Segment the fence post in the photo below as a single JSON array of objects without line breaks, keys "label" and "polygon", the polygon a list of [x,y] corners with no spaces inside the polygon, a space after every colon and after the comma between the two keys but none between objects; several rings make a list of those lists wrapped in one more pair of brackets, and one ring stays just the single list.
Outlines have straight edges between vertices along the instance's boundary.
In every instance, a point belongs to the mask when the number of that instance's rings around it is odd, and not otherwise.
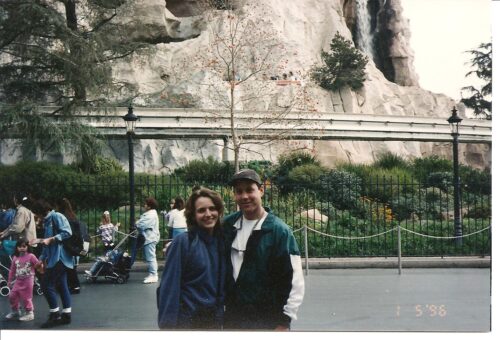
[{"label": "fence post", "polygon": [[305,260],[305,265],[306,271],[305,269],[306,277],[308,274],[309,267],[308,262],[308,239],[307,226],[304,226],[304,242]]},{"label": "fence post", "polygon": [[399,223],[397,227],[398,235],[398,274],[401,275],[402,264],[401,259],[401,228]]}]

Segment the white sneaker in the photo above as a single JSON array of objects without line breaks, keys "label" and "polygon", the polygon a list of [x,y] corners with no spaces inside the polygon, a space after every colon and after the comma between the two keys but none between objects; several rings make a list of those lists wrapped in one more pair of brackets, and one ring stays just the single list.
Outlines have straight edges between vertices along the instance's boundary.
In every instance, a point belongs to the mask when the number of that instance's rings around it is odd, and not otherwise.
[{"label": "white sneaker", "polygon": [[149,275],[144,279],[143,283],[147,284],[151,283],[155,283],[158,282],[158,276],[156,275]]},{"label": "white sneaker", "polygon": [[13,311],[9,313],[4,317],[8,320],[15,320],[19,319],[20,315],[19,311]]},{"label": "white sneaker", "polygon": [[34,313],[33,311],[30,311],[26,312],[26,314],[20,317],[19,316],[19,321],[30,321],[34,320]]},{"label": "white sneaker", "polygon": [[85,273],[86,275],[91,277],[92,276],[93,276],[91,271],[89,270],[85,270]]}]

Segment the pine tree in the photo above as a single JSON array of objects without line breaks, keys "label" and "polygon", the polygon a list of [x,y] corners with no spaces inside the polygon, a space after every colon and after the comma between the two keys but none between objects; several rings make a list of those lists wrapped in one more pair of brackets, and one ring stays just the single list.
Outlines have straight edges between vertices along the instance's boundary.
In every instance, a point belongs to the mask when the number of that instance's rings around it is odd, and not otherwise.
[{"label": "pine tree", "polygon": [[312,79],[322,87],[328,90],[334,91],[348,85],[353,90],[361,88],[366,77],[365,69],[368,59],[359,51],[354,47],[353,43],[342,36],[337,32],[330,45],[330,50],[326,52],[322,50],[321,57],[324,65],[313,68],[312,73]]},{"label": "pine tree", "polygon": [[476,116],[483,116],[487,119],[491,119],[492,111],[492,101],[487,99],[492,95],[492,42],[480,44],[479,47],[475,50],[466,51],[473,55],[471,61],[471,65],[474,69],[466,74],[466,76],[475,75],[480,79],[485,81],[487,83],[479,89],[473,86],[464,87],[461,89],[471,94],[467,97],[462,97],[461,102],[465,104],[468,108],[471,108]]},{"label": "pine tree", "polygon": [[[83,158],[90,157],[99,150],[96,146],[97,139],[90,136],[95,132],[74,117],[77,109],[97,107],[108,105],[110,96],[122,85],[113,82],[111,66],[114,60],[125,57],[141,46],[128,40],[124,30],[113,20],[121,8],[126,5],[126,0],[114,0],[110,1],[94,0],[81,1],[75,0],[5,0],[0,2],[0,81],[0,130],[2,138],[13,138],[22,136],[24,146],[33,152],[34,148],[40,151],[60,150],[70,141],[79,149]],[[50,110],[39,110],[39,106],[51,106],[57,108]],[[66,119],[55,120],[54,115],[62,116]]]}]

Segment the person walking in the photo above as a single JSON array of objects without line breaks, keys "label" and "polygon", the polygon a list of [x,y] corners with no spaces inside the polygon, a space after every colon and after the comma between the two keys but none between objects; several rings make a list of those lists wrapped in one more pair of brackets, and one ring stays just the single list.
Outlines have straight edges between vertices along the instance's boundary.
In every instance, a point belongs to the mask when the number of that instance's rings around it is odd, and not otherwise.
[{"label": "person walking", "polygon": [[171,218],[171,212],[173,211],[175,203],[175,199],[171,199],[169,203],[169,210],[163,210],[159,213],[163,216],[164,222],[166,225],[167,230],[166,231],[167,237],[168,239],[172,239],[173,237],[173,231],[171,227],[169,227],[169,222]]},{"label": "person walking", "polygon": [[160,285],[157,292],[158,316],[158,325],[160,329],[221,329],[223,314],[223,303],[225,268],[221,222],[224,209],[220,195],[204,187],[192,193],[186,204],[186,218],[189,232],[181,234],[172,241],[167,251],[165,265]]},{"label": "person walking", "polygon": [[[28,251],[28,242],[22,238],[16,241],[16,247],[9,273],[8,280],[8,285],[11,289],[9,295],[9,300],[11,308],[11,312],[6,315],[6,319],[10,320],[29,321],[34,320],[33,292],[35,272],[35,268],[42,263],[35,256]],[[25,314],[21,314],[21,305],[24,306]]]},{"label": "person walking", "polygon": [[[69,223],[72,230],[76,230],[75,234],[79,233],[82,239],[88,239],[87,225],[81,221],[79,221],[73,209],[70,201],[66,198],[63,198],[57,202],[57,210],[61,213],[67,218]],[[74,264],[73,268],[67,268],[67,277],[68,287],[71,294],[79,294],[81,287],[77,272],[77,268],[79,263],[79,256],[73,256]]]},{"label": "person walking", "polygon": [[158,267],[156,257],[156,246],[160,239],[159,226],[159,220],[157,211],[158,203],[154,198],[150,197],[145,200],[144,205],[145,211],[136,223],[136,227],[140,235],[144,236],[144,258],[148,265],[148,275],[142,282],[146,284],[158,282],[158,275],[157,271]]},{"label": "person walking", "polygon": [[10,238],[13,240],[17,240],[21,238],[29,242],[36,238],[36,225],[33,213],[29,209],[25,207],[23,203],[28,201],[28,197],[16,192],[13,197],[13,201],[16,208],[16,212],[13,218],[11,225],[4,230],[0,234],[0,239]]},{"label": "person walking", "polygon": [[172,230],[172,238],[178,235],[187,231],[187,226],[186,219],[184,213],[184,204],[185,206],[184,200],[180,197],[176,197],[174,201],[174,205],[172,210],[170,213],[168,225]]},{"label": "person walking", "polygon": [[[1,246],[0,253],[0,263],[7,268],[9,268],[11,264],[11,256],[15,250],[15,244],[18,239],[23,239],[29,242],[36,239],[36,224],[34,214],[24,204],[28,204],[29,200],[27,196],[18,192],[13,195],[12,201],[16,209],[10,225],[1,232],[0,233]],[[0,267],[0,274],[6,277],[9,276],[4,267]]]},{"label": "person walking", "polygon": [[264,191],[261,179],[254,170],[245,169],[236,173],[230,181],[236,202],[241,210],[226,217],[223,222],[227,265],[224,325],[224,329],[273,330],[290,330],[291,319],[296,319],[298,309],[304,297],[304,280],[299,249],[296,241],[288,225],[261,204]]},{"label": "person walking", "polygon": [[[67,253],[63,246],[62,241],[70,237],[72,233],[68,219],[61,213],[54,211],[50,203],[43,199],[39,199],[33,203],[33,213],[44,220],[44,238],[40,241],[43,247],[42,253],[40,259],[43,263],[43,268],[45,272],[42,278],[42,290],[49,306],[49,316],[47,321],[41,325],[41,328],[50,328],[71,323],[71,297],[67,282],[67,268],[74,268],[74,257]],[[59,294],[62,302],[62,312],[61,314],[57,299]]]}]

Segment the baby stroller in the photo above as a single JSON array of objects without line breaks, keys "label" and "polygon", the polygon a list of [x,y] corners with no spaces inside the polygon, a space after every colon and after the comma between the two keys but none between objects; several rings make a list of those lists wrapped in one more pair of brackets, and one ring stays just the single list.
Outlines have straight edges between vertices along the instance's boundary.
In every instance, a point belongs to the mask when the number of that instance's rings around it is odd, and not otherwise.
[{"label": "baby stroller", "polygon": [[8,287],[8,283],[6,279],[0,274],[0,295],[3,296],[8,296],[10,292],[10,288]]},{"label": "baby stroller", "polygon": [[129,234],[128,234],[117,244],[113,250],[109,250],[104,256],[98,257],[96,262],[92,266],[90,270],[86,270],[84,275],[87,281],[93,283],[97,281],[98,277],[104,277],[104,278],[120,284],[127,282],[132,263],[130,255],[119,248],[126,241],[128,237],[136,237],[137,232],[135,231]]},{"label": "baby stroller", "polygon": [[[8,296],[10,293],[10,288],[6,279],[0,274],[0,295],[3,296]],[[35,275],[33,290],[35,294],[39,295],[43,295],[43,292],[41,286],[37,277]],[[7,272],[10,272],[10,268],[8,268],[2,264],[0,262],[0,266],[7,270]]]}]

